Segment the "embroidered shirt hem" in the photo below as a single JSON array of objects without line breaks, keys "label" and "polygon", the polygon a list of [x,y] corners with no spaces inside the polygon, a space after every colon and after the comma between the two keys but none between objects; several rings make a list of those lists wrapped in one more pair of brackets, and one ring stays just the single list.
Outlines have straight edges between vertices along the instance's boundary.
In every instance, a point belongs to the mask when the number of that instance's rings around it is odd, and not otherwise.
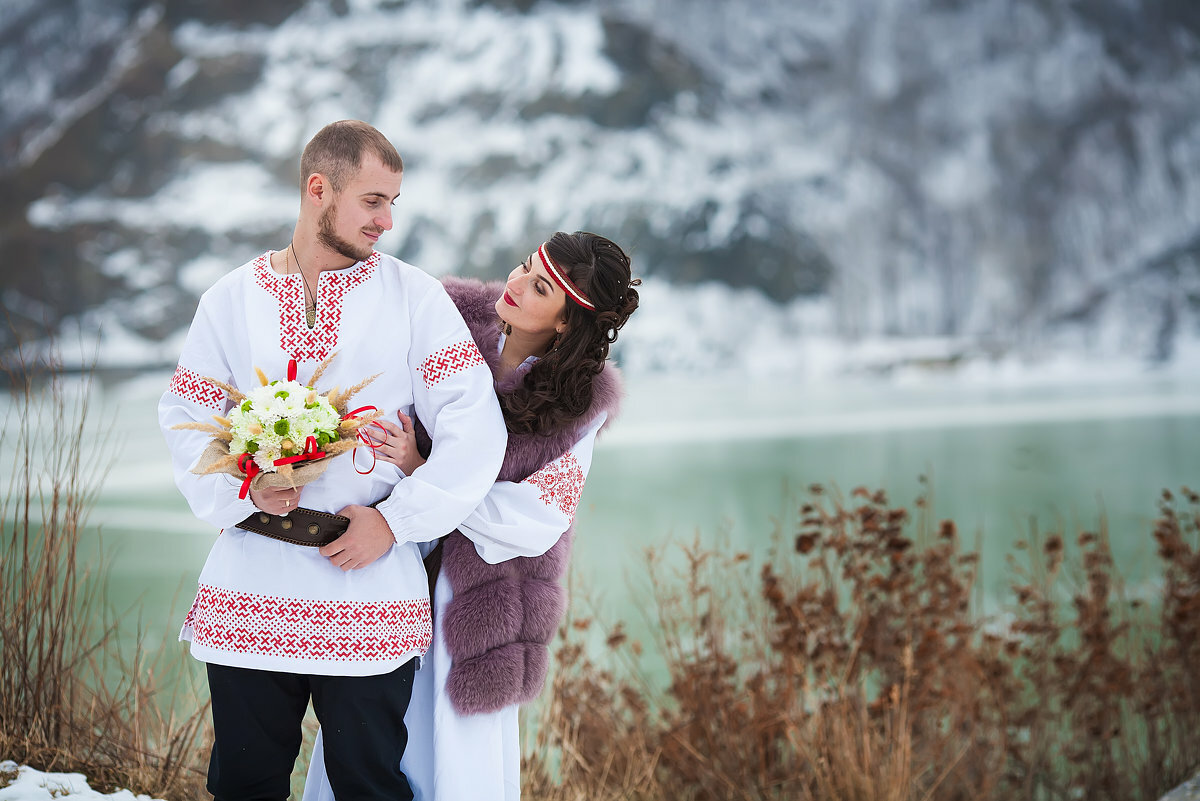
[{"label": "embroidered shirt hem", "polygon": [[[416,657],[423,656],[424,651],[413,651],[385,659],[368,661],[336,661],[313,659],[286,659],[272,656],[234,653],[207,647],[193,641],[189,644],[191,655],[199,661],[233,667],[312,675],[349,676],[363,676],[378,675],[390,672]],[[180,640],[190,640],[182,630]]]}]

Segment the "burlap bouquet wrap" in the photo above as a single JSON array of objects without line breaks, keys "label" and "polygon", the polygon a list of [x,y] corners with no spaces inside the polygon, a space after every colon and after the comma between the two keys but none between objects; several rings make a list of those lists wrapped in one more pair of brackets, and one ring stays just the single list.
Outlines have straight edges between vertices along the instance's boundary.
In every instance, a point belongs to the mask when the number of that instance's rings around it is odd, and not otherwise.
[{"label": "burlap bouquet wrap", "polygon": [[[365,379],[345,392],[336,387],[324,395],[317,394],[314,387],[336,352],[321,363],[302,388],[312,395],[327,401],[337,414],[336,439],[317,446],[313,440],[305,446],[298,443],[286,455],[265,467],[248,452],[231,453],[231,444],[235,439],[232,420],[214,414],[215,424],[197,422],[180,424],[172,428],[204,431],[214,435],[190,472],[201,475],[224,473],[243,479],[241,497],[245,497],[248,490],[261,490],[265,488],[296,488],[313,482],[327,469],[330,459],[369,442],[358,431],[382,415],[382,411],[367,406],[350,412],[349,402],[361,390],[377,378],[378,374]],[[207,376],[202,379],[223,390],[236,405],[246,402],[247,395],[234,387]],[[255,368],[262,386],[272,385],[262,370]],[[295,381],[295,360],[288,365],[288,382]]]}]

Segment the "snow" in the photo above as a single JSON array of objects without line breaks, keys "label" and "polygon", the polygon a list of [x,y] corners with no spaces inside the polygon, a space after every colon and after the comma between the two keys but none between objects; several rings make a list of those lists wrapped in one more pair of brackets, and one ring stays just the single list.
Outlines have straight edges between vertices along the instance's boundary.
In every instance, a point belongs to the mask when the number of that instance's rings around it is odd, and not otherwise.
[{"label": "snow", "polygon": [[195,168],[174,178],[149,202],[143,199],[130,199],[95,193],[68,199],[60,195],[48,195],[31,204],[26,215],[32,225],[53,229],[84,222],[115,223],[127,228],[147,231],[199,227],[214,233],[269,231],[293,225],[299,204],[298,190],[282,187],[261,166],[245,163],[217,163]]},{"label": "snow", "polygon": [[25,766],[19,766],[13,761],[0,761],[0,785],[4,781],[4,777],[18,771],[16,779],[6,786],[0,786],[0,801],[60,801],[67,799],[74,801],[152,801],[148,795],[136,795],[127,790],[119,790],[110,794],[101,793],[92,789],[84,775],[77,773],[64,773],[44,772]]}]

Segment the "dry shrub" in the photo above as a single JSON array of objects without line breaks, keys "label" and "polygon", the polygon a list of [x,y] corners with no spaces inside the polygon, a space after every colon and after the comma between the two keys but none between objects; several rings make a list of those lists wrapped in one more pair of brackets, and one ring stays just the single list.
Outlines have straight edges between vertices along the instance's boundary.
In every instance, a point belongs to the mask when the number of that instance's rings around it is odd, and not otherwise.
[{"label": "dry shrub", "polygon": [[1165,492],[1153,534],[1162,566],[1162,604],[1126,599],[1104,532],[1082,533],[1071,546],[1061,534],[1030,538],[1023,565],[1013,561],[1013,595],[1004,619],[984,619],[973,607],[978,556],[963,551],[953,522],[932,525],[923,497],[915,519],[880,493],[857,488],[847,501],[813,486],[794,538],[755,570],[746,554],[729,555],[694,544],[677,547],[684,568],[673,572],[660,554],[649,554],[654,610],[668,680],[655,685],[636,674],[598,667],[633,657],[620,623],[611,630],[604,658],[585,647],[588,622],[574,621],[560,631],[556,670],[535,738],[526,748],[525,789],[538,799],[827,799],[913,801],[928,799],[1118,799],[1158,797],[1200,767],[1200,661],[1200,498],[1184,489],[1185,511]]},{"label": "dry shrub", "polygon": [[[149,656],[139,636],[131,655],[118,651],[119,624],[103,600],[102,569],[89,565],[79,546],[88,533],[85,519],[105,474],[105,439],[95,440],[87,425],[88,390],[67,391],[55,364],[27,365],[23,362],[9,376],[13,390],[9,414],[0,435],[0,451],[13,467],[0,511],[0,756],[44,770],[85,772],[95,788],[123,787],[161,797],[202,797],[203,777],[196,769],[201,762],[206,708],[191,699],[160,698],[155,677],[172,669],[161,658]],[[180,718],[171,711],[177,708],[190,710]]]},{"label": "dry shrub", "polygon": [[[652,732],[644,697],[616,680],[611,672],[599,668],[587,657],[581,644],[573,642],[564,644],[556,653],[557,670],[545,691],[546,701],[536,722],[536,731],[523,759],[523,790],[526,796],[544,801],[606,801],[610,799],[644,799],[661,798],[655,776],[656,749],[648,737]],[[585,629],[588,621],[572,621]]]}]

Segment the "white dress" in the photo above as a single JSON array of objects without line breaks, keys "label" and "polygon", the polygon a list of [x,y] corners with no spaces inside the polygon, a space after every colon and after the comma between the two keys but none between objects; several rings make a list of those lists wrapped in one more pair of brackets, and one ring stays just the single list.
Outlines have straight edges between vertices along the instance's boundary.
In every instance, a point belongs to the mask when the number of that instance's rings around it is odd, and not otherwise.
[{"label": "white dress", "polygon": [[[515,801],[520,798],[520,750],[517,704],[492,713],[462,716],[453,708],[445,688],[451,665],[440,624],[453,593],[443,571],[435,585],[434,642],[415,675],[413,695],[405,718],[409,739],[401,765],[413,789],[415,801]],[[496,482],[481,505],[457,528],[473,542],[482,559],[493,564],[518,556],[537,556],[546,552],[570,526],[592,455],[595,437],[608,416],[603,412],[589,424],[571,450],[521,482]],[[325,770],[322,736],[318,733],[305,785],[303,801],[336,801]]]},{"label": "white dress", "polygon": [[[317,322],[312,330],[306,326],[301,275],[280,275],[269,266],[269,252],[222,277],[201,299],[170,386],[159,402],[159,421],[171,453],[175,480],[196,516],[220,530],[200,576],[198,593],[180,633],[198,660],[229,666],[325,675],[371,675],[384,673],[425,652],[432,638],[427,583],[419,546],[454,528],[489,492],[503,458],[506,434],[488,369],[459,313],[439,282],[411,266],[380,253],[343,270],[321,272],[317,284]],[[283,380],[291,357],[299,362],[298,378],[307,380],[319,363],[337,351],[317,389],[348,388],[375,374],[380,376],[353,399],[354,406],[374,405],[392,419],[398,409],[427,421],[437,443],[427,463],[405,480],[393,465],[372,461],[366,448],[333,458],[324,475],[301,490],[300,506],[335,514],[347,505],[375,503],[395,535],[396,545],[368,567],[343,573],[313,547],[295,545],[237,529],[236,524],[257,510],[249,498],[239,499],[240,480],[225,474],[199,476],[189,472],[211,437],[204,432],[174,429],[178,423],[205,422],[233,406],[226,393],[201,379],[208,376],[245,391],[260,385],[254,368]]]}]

